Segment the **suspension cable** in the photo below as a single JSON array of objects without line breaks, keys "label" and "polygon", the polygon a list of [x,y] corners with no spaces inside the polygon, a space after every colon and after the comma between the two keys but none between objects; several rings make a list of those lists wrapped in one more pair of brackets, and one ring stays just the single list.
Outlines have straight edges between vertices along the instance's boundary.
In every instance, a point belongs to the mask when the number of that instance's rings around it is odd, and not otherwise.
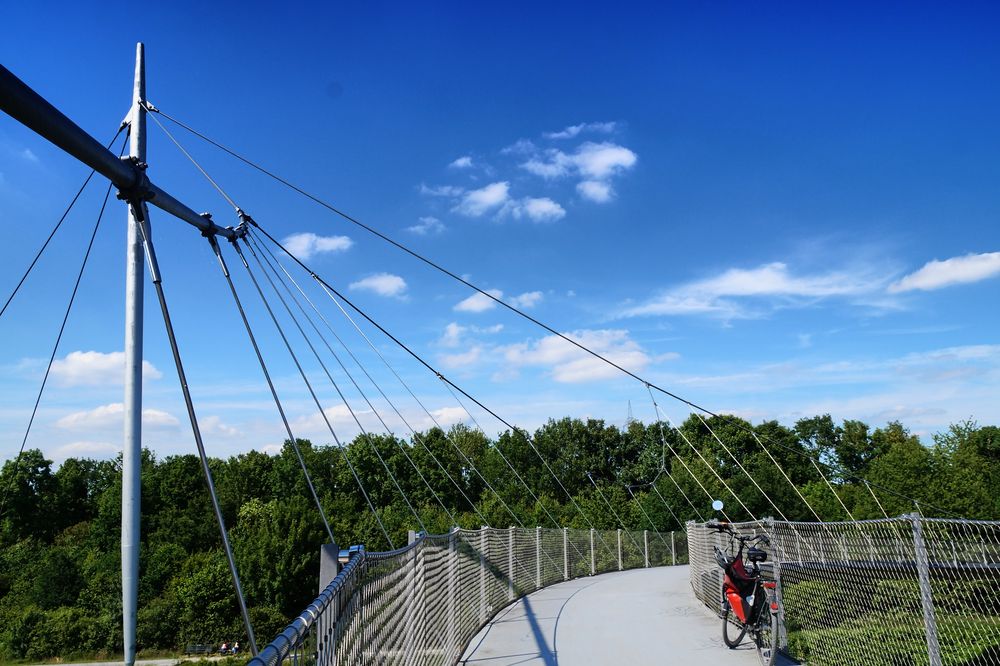
[{"label": "suspension cable", "polygon": [[362,437],[369,445],[423,532],[427,534],[427,530],[419,514],[413,506],[408,497],[389,467],[375,443],[360,421],[355,411],[351,406],[305,331],[275,283],[260,257],[255,250],[252,244],[244,240],[246,245],[261,271],[290,318],[318,362],[360,431]]},{"label": "suspension cable", "polygon": [[[444,438],[458,451],[460,458],[463,454],[453,439],[433,414],[419,398],[407,383],[389,362],[358,324],[344,308],[339,301],[318,276],[310,272],[310,276],[314,279],[328,297],[338,308],[368,345],[371,350],[376,354],[436,427],[441,431]],[[475,473],[494,494],[498,500],[519,527],[524,527],[523,523],[495,490],[477,467],[470,460],[470,465]],[[437,458],[430,449],[417,434],[415,430],[410,426],[411,431],[432,458],[437,462]],[[452,479],[458,490],[473,507],[474,511],[486,522],[482,515],[458,484]],[[398,409],[392,406],[398,415],[403,418]],[[444,468],[439,461],[438,466]],[[445,472],[451,480],[451,475]],[[345,348],[350,349],[342,342]]]},{"label": "suspension cable", "polygon": [[[82,184],[39,249],[26,270],[0,310],[0,318],[5,313],[8,307],[15,297],[53,238],[69,214],[86,187],[96,172],[92,169]],[[106,146],[109,150],[123,131],[129,125],[123,122],[112,139]],[[119,157],[124,153],[124,147]]]},{"label": "suspension cable", "polygon": [[[701,481],[693,472],[684,460],[667,440],[663,432],[662,425],[662,420],[658,404],[648,385],[647,389],[654,407],[655,414],[660,433],[662,443],[666,445],[674,456],[682,465],[691,477],[706,495],[711,502],[715,498],[707,489]],[[669,470],[664,467],[669,477],[682,493],[692,507],[701,519],[701,515],[695,506],[670,474]],[[733,522],[723,508],[722,512],[727,521]]]},{"label": "suspension cable", "polygon": [[171,349],[179,381],[213,509],[219,529],[243,621],[245,626],[253,655],[257,655],[257,645],[224,519],[216,493],[214,483],[191,395],[165,297],[154,247],[145,227],[148,213],[144,204],[140,204],[138,210],[133,204],[138,229],[141,236],[148,262],[148,267],[158,299],[164,324]]},{"label": "suspension cable", "polygon": [[711,435],[720,445],[733,460],[741,471],[746,475],[766,500],[785,522],[789,522],[787,517],[758,483],[755,479],[730,449],[718,436],[714,430],[702,416],[700,413],[695,412],[695,414]]},{"label": "suspension cable", "polygon": [[[619,514],[615,510],[604,494],[597,485],[589,471],[585,474],[601,498],[608,507],[620,526],[624,529],[625,525]],[[631,534],[627,529],[625,530],[633,544],[640,550],[642,550],[635,538]]]},{"label": "suspension cable", "polygon": [[[337,361],[341,368],[351,380],[355,387],[369,405],[387,431],[392,434],[391,430],[381,417],[378,412],[358,385],[354,380],[350,373],[341,361],[338,355],[333,350],[324,336],[319,330],[315,323],[309,315],[291,290],[276,269],[275,266],[280,267],[282,271],[295,286],[305,299],[309,302],[324,321],[326,321],[320,312],[316,310],[315,306],[298,284],[281,264],[271,250],[257,240],[252,233],[248,233],[247,237],[252,245],[258,250],[260,256],[254,255],[259,263],[263,258],[263,261],[272,272],[285,289],[292,300],[303,314],[314,330]],[[453,515],[443,504],[433,489],[423,476],[419,469],[408,455],[405,450],[394,437],[393,437],[401,451],[416,471],[422,480],[423,479],[428,488],[441,505],[444,510],[452,520],[453,524],[457,524]],[[472,460],[465,455],[457,445],[457,443],[451,442],[466,463],[474,470],[478,473],[478,470]],[[507,506],[503,499],[484,477],[480,474],[487,486],[496,495],[498,499],[505,507]],[[473,510],[483,519],[483,523],[487,524],[488,522],[473,504]],[[516,522],[520,522],[517,516],[507,507]],[[369,434],[365,433],[363,427],[358,423],[359,427],[367,438]],[[339,338],[327,322],[328,328],[334,333],[335,337]],[[388,473],[392,476],[390,471],[386,468]],[[547,510],[542,504],[543,510]],[[254,252],[252,248],[250,252]],[[341,394],[342,400],[344,396]],[[357,419],[355,416],[355,420],[357,423]],[[422,523],[420,527],[424,527]],[[523,523],[519,526],[523,527]],[[319,362],[322,366],[322,361]],[[423,529],[426,533],[426,528]],[[551,556],[548,557],[551,561]],[[376,449],[376,456],[378,453]],[[404,500],[406,499],[404,494]],[[399,487],[397,483],[397,488]],[[418,516],[418,521],[420,520]]]},{"label": "suspension cable", "polygon": [[593,529],[593,524],[579,506],[575,500],[555,474],[548,463],[537,449],[529,436],[507,421],[445,376],[404,343],[391,333],[313,271],[250,217],[244,217],[268,239],[315,279],[348,305],[366,320],[399,346],[422,365],[464,396],[502,423],[512,431],[521,433],[537,456],[562,489],[574,507],[581,515],[589,526]]},{"label": "suspension cable", "polygon": [[346,449],[341,443],[332,426],[302,367],[265,295],[241,249],[239,243],[232,244],[265,307],[278,331],[281,338],[323,419],[352,475],[391,549],[395,551],[395,546],[355,468]]},{"label": "suspension cable", "polygon": [[[235,158],[366,231],[514,313],[641,383],[697,411],[716,418],[717,413],[662,387],[657,385],[629,370],[602,354],[589,348],[580,342],[548,325],[520,309],[470,282],[459,275],[417,252],[314,195],[200,132],[176,118],[147,103],[146,109],[154,114],[159,114],[196,136]],[[801,456],[809,457],[808,453],[771,441],[775,445]],[[913,501],[915,499],[888,488],[877,486],[880,490]],[[845,478],[862,481],[868,481],[862,477],[837,470]],[[925,502],[925,505],[946,514],[957,515],[953,512]],[[742,428],[752,430],[752,426],[740,424]],[[835,469],[826,463],[822,463],[828,467]]]},{"label": "suspension cable", "polygon": [[[419,435],[357,357],[340,337],[327,319],[290,273],[277,259],[268,247],[249,235],[262,255],[271,257],[269,263],[273,262],[284,274],[342,347],[410,432],[412,437],[420,444],[468,503],[473,511],[482,520],[482,524],[487,524],[487,520],[429,448],[423,442]],[[385,420],[345,366],[338,355],[332,349],[324,336],[320,334],[322,340],[347,376],[386,430],[392,435],[392,431]],[[406,453],[405,448],[400,445],[401,450],[452,521],[452,524],[457,525],[455,517],[445,506],[410,456]],[[313,321],[309,319],[310,323],[315,327]]]},{"label": "suspension cable", "polygon": [[[625,485],[626,490],[627,490],[640,511],[649,523],[653,530],[664,545],[664,546],[668,546],[664,538],[654,522],[646,511],[642,504],[636,496],[631,486]],[[679,527],[683,527],[683,523],[679,519],[670,507],[667,505],[668,510],[676,522],[677,522]]]},{"label": "suspension cable", "polygon": [[[2,516],[11,490],[18,473],[21,459],[42,399],[52,366],[54,362],[83,276],[103,217],[110,194],[112,185],[109,183],[95,224],[93,229],[64,314],[38,391],[18,453],[15,459],[11,477],[5,489],[2,501],[0,501],[0,516]],[[75,202],[83,187],[73,200]],[[94,172],[86,179],[89,181]],[[124,153],[124,144],[122,149]]]},{"label": "suspension cable", "polygon": [[252,329],[215,236],[210,234],[208,241],[218,261],[244,325],[248,336],[281,419],[304,476],[310,493],[318,511],[331,544],[337,543],[305,463],[304,458],[291,428],[284,409],[280,400]]}]

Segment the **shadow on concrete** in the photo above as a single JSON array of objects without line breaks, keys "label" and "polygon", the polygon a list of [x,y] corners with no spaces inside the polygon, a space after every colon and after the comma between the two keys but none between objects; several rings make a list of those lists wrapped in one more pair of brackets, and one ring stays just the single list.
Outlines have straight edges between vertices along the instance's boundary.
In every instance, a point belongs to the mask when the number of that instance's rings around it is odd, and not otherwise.
[{"label": "shadow on concrete", "polygon": [[[541,628],[531,603],[529,594],[522,599],[522,604],[525,610],[525,614],[531,629],[532,635],[538,647],[538,656],[542,659],[545,666],[557,666],[558,662],[555,652],[549,647],[544,634]],[[556,627],[558,624],[558,619],[572,595],[564,601],[560,608],[559,612],[556,617]]]}]

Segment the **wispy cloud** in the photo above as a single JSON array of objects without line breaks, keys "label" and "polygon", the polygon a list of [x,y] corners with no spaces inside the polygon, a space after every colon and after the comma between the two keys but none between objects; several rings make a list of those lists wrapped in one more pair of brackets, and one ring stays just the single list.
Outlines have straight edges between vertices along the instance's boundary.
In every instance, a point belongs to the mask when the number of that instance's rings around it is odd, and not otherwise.
[{"label": "wispy cloud", "polygon": [[281,242],[290,253],[303,260],[307,260],[319,254],[347,251],[353,245],[353,241],[347,236],[322,236],[309,232],[300,232],[287,237]]},{"label": "wispy cloud", "polygon": [[915,290],[929,291],[960,284],[973,283],[1000,275],[1000,252],[977,254],[973,253],[944,260],[932,260],[918,270],[891,284],[888,289],[889,293],[900,293]]},{"label": "wispy cloud", "polygon": [[534,222],[552,222],[563,218],[566,214],[565,209],[558,203],[547,197],[539,198],[529,197],[515,201],[509,202],[507,209],[512,216],[517,219],[525,217]]},{"label": "wispy cloud", "polygon": [[429,186],[422,183],[419,188],[419,192],[425,196],[438,197],[456,197],[460,196],[465,192],[464,188],[457,186],[446,185],[436,186]]},{"label": "wispy cloud", "polygon": [[[623,376],[620,371],[554,334],[533,342],[511,345],[503,349],[504,358],[511,368],[534,366],[546,367],[554,380],[563,383],[575,383],[607,379]],[[630,338],[628,331],[619,329],[585,330],[566,333],[570,338],[633,372],[640,372],[649,366],[653,360],[639,344]]]},{"label": "wispy cloud", "polygon": [[391,297],[400,297],[404,295],[407,288],[407,284],[403,278],[397,275],[386,273],[378,273],[349,284],[349,289],[359,291],[369,291],[382,296]]},{"label": "wispy cloud", "polygon": [[502,324],[496,324],[492,326],[483,327],[475,326],[465,326],[461,325],[456,322],[451,322],[445,328],[441,338],[440,337],[439,344],[445,347],[456,347],[463,342],[466,334],[471,332],[477,334],[495,334],[500,332],[504,328]]},{"label": "wispy cloud", "polygon": [[542,133],[545,138],[557,140],[574,138],[580,134],[589,132],[598,133],[611,133],[615,131],[618,123],[612,122],[593,122],[591,123],[585,123],[569,126],[560,131]]},{"label": "wispy cloud", "polygon": [[445,354],[439,358],[441,365],[448,369],[455,370],[466,370],[478,364],[482,355],[483,348],[479,346],[474,346],[463,352],[452,354]]},{"label": "wispy cloud", "polygon": [[20,153],[21,157],[27,161],[34,164],[40,161],[33,151],[28,148],[24,148]]},{"label": "wispy cloud", "polygon": [[449,164],[449,168],[458,169],[468,169],[473,167],[473,162],[471,156],[463,156],[454,160]]},{"label": "wispy cloud", "polygon": [[508,299],[509,304],[522,309],[529,309],[535,306],[542,301],[543,295],[541,291],[531,291]]},{"label": "wispy cloud", "polygon": [[[462,312],[479,313],[495,308],[497,304],[494,300],[481,293],[476,293],[461,301],[454,306],[454,310]],[[529,309],[535,306],[543,300],[543,293],[539,291],[531,291],[507,298],[505,302],[522,309]],[[503,291],[496,289],[485,290],[497,299],[503,299]]]},{"label": "wispy cloud", "polygon": [[[56,427],[77,431],[88,431],[108,429],[112,427],[119,427],[122,422],[124,413],[124,403],[112,403],[89,410],[74,412],[59,419],[56,423]],[[178,426],[179,422],[174,416],[164,411],[150,408],[142,409],[142,423],[144,427],[158,428]]]},{"label": "wispy cloud", "polygon": [[[65,387],[82,386],[112,386],[124,384],[125,360],[124,352],[73,351],[63,358],[54,360],[50,374],[58,384]],[[144,380],[158,379],[162,377],[162,373],[146,360],[142,362],[142,376]]]},{"label": "wispy cloud", "polygon": [[434,235],[442,233],[446,228],[442,221],[435,217],[431,216],[424,216],[419,218],[419,224],[408,227],[406,230],[417,235]]},{"label": "wispy cloud", "polygon": [[[485,295],[481,293],[476,293],[461,301],[452,308],[456,311],[462,312],[477,313],[486,311],[496,307],[496,302]],[[495,289],[490,289],[485,291],[499,300],[503,296],[503,291]]]},{"label": "wispy cloud", "polygon": [[861,297],[881,292],[888,280],[887,276],[875,274],[870,270],[839,270],[808,274],[794,274],[784,262],[774,262],[751,269],[730,268],[717,276],[693,282],[665,291],[644,303],[626,308],[620,314],[625,317],[652,315],[689,315],[704,314],[732,318],[752,317],[760,314],[745,306],[740,300],[777,300],[785,305],[834,297]]}]

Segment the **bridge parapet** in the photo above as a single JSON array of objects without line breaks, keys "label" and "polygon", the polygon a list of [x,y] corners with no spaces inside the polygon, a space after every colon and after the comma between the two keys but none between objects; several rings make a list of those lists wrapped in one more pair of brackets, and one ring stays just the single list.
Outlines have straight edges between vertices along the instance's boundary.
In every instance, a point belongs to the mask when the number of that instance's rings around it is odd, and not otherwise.
[{"label": "bridge parapet", "polygon": [[623,569],[688,563],[686,532],[669,533],[564,529],[485,528],[478,530],[456,529],[445,535],[423,535],[404,548],[389,552],[358,551],[315,601],[252,661],[250,666],[277,666],[287,661],[298,666],[331,666],[335,664],[404,663],[455,664],[472,638],[500,610],[523,595],[564,580]]},{"label": "bridge parapet", "polygon": [[[915,514],[892,519],[828,523],[803,523],[766,520],[732,525],[744,534],[765,532],[770,536],[769,557],[763,575],[778,582],[784,648],[794,657],[812,664],[886,666],[901,664],[1000,664],[1000,522],[930,519]],[[690,578],[694,593],[706,606],[718,612],[721,607],[721,573],[713,554],[713,546],[727,547],[728,539],[700,523],[687,523],[691,565]]]}]

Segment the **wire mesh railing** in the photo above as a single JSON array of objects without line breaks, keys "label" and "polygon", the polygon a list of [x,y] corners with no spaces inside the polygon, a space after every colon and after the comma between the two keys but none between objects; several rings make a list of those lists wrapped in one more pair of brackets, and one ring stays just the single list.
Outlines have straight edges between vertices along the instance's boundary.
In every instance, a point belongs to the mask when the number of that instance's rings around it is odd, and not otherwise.
[{"label": "wire mesh railing", "polygon": [[[768,520],[733,525],[740,533],[766,532],[770,538],[768,562],[762,574],[778,583],[782,646],[788,654],[811,665],[864,666],[930,665],[935,666],[1000,664],[1000,522],[930,519],[915,514],[892,519],[833,523],[797,523]],[[698,522],[687,524],[693,593],[709,608],[720,611],[722,573],[713,556],[713,546],[728,547],[728,538]]]},{"label": "wire mesh railing", "polygon": [[420,536],[407,547],[385,553],[356,552],[320,596],[249,664],[253,666],[277,666],[285,662],[298,666],[328,666],[354,664],[456,664],[470,640],[497,612],[518,598],[546,586],[573,578],[624,569],[687,563],[687,537],[685,532],[664,533],[564,529],[484,528],[478,530],[455,530],[445,535]]}]

